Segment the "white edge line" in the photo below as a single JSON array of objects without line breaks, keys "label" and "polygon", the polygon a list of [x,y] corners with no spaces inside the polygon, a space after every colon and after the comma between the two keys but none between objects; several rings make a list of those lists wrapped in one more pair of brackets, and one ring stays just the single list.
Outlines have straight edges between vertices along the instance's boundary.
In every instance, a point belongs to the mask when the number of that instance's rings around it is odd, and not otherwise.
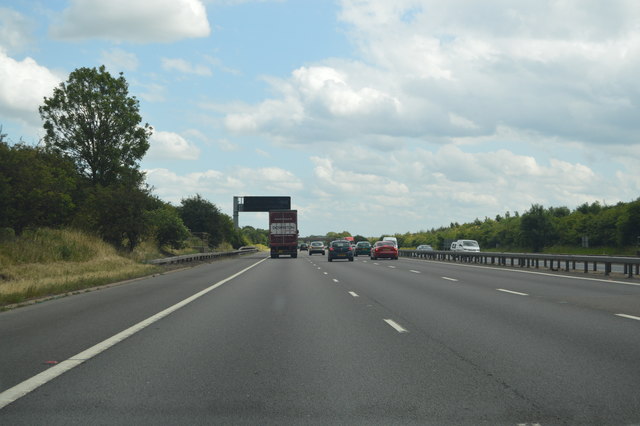
[{"label": "white edge line", "polygon": [[401,333],[406,333],[409,331],[405,329],[393,320],[391,319],[385,319],[383,320],[398,332]]},{"label": "white edge line", "polygon": [[242,274],[261,263],[270,258],[264,258],[256,263],[179,302],[172,306],[142,321],[107,339],[32,377],[0,393],[0,410],[6,406],[66,372],[101,353],[118,343],[183,307]]},{"label": "white edge line", "polygon": [[528,294],[514,291],[509,290],[505,289],[501,289],[499,288],[495,290],[499,291],[504,292],[517,295],[524,296],[528,296]]},{"label": "white edge line", "polygon": [[617,316],[629,319],[637,320],[640,321],[640,317],[624,314],[614,314]]},{"label": "white edge line", "polygon": [[355,298],[359,297],[360,296],[356,293],[352,291],[349,291],[349,294]]}]

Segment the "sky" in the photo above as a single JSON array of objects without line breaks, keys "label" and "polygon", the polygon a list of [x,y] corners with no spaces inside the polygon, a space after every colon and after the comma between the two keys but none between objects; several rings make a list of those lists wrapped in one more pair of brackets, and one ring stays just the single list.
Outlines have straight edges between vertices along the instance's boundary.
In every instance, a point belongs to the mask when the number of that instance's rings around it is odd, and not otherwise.
[{"label": "sky", "polygon": [[[301,236],[347,231],[354,235],[372,236],[419,231],[527,210],[534,204],[573,209],[586,202],[614,203],[640,198],[640,2],[635,0],[333,0],[3,0],[0,4],[0,125],[12,143],[38,144],[44,133],[37,108],[75,68],[104,66],[114,75],[122,72],[146,122],[154,128],[150,149],[140,164],[155,195],[175,205],[197,194],[214,203],[223,213],[233,215],[233,196],[290,196],[298,213]],[[267,213],[239,213],[240,225],[268,229]]]}]

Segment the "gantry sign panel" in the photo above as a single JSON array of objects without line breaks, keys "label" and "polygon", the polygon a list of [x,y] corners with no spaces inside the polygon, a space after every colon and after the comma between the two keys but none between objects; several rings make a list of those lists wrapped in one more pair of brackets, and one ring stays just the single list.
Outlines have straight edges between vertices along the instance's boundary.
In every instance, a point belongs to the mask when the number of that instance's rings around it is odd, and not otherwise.
[{"label": "gantry sign panel", "polygon": [[287,210],[291,209],[291,196],[243,196],[239,205],[239,211],[246,212],[267,212],[271,210]]},{"label": "gantry sign panel", "polygon": [[268,212],[272,210],[291,210],[291,196],[233,196],[233,219],[236,230],[239,226],[238,212]]}]

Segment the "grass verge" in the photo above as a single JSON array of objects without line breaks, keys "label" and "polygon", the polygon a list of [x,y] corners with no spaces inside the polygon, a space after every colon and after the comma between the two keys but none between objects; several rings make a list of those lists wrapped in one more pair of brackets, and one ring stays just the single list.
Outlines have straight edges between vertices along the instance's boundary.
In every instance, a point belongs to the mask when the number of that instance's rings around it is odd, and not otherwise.
[{"label": "grass verge", "polygon": [[25,232],[20,236],[0,243],[0,307],[22,302],[31,299],[57,295],[115,282],[139,277],[161,272],[162,268],[141,263],[136,257],[146,257],[152,253],[135,254],[124,256],[98,238],[70,229],[57,230],[49,229],[38,229]]}]

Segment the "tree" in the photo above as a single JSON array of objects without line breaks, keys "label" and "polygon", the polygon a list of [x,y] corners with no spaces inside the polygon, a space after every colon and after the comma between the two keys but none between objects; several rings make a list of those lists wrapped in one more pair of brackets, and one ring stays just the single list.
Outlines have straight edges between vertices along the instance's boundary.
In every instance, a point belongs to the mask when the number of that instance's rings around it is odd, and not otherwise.
[{"label": "tree", "polygon": [[74,212],[75,206],[72,195],[77,186],[78,176],[72,163],[66,160],[56,153],[46,152],[42,149],[21,144],[10,146],[6,143],[0,141],[0,227],[13,228],[19,235],[26,227],[54,227],[66,225]]},{"label": "tree", "polygon": [[522,238],[524,245],[532,248],[534,252],[540,252],[547,243],[552,232],[552,224],[547,213],[542,205],[534,204],[529,211],[523,213],[521,218],[520,227]]},{"label": "tree", "polygon": [[149,230],[150,224],[146,216],[146,212],[153,201],[147,189],[133,185],[127,181],[122,183],[107,186],[97,185],[87,188],[74,224],[91,232],[97,232],[104,240],[118,248],[126,248],[132,252]]},{"label": "tree", "polygon": [[237,244],[237,233],[234,229],[232,220],[228,215],[222,214],[215,205],[196,194],[196,196],[180,200],[182,205],[177,208],[185,225],[189,228],[191,232],[205,232],[209,234],[209,247],[216,247],[225,242],[232,244]]},{"label": "tree", "polygon": [[167,245],[175,249],[182,248],[185,242],[190,236],[189,232],[179,215],[176,208],[169,204],[165,204],[157,208],[146,212],[145,217],[146,222],[148,223],[157,242],[160,247]]},{"label": "tree", "polygon": [[79,68],[71,73],[68,80],[55,89],[52,98],[44,98],[44,104],[39,109],[40,115],[44,122],[45,135],[44,142],[48,149],[63,153],[74,161],[79,172],[93,183],[105,186],[118,182],[124,173],[138,170],[138,162],[148,150],[152,129],[147,123],[140,127],[139,100],[128,95],[128,84],[122,74],[116,79],[102,66],[98,68]]}]

